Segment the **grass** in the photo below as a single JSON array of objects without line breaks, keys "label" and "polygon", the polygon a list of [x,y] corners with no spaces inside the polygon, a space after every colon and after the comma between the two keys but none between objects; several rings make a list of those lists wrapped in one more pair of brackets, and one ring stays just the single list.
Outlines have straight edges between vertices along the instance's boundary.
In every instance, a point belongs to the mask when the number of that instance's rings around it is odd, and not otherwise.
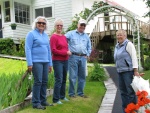
[{"label": "grass", "polygon": [[25,71],[27,68],[26,61],[16,60],[8,59],[4,58],[0,58],[0,71],[1,69],[0,74],[1,75],[4,73],[7,75],[11,73],[19,73],[21,70],[21,72],[25,72]]},{"label": "grass", "polygon": [[[85,94],[89,97],[88,98],[84,98],[78,97],[73,99],[71,98],[69,102],[67,102],[61,101],[65,103],[61,105],[56,105],[52,107],[47,107],[46,110],[39,110],[33,109],[31,105],[28,107],[23,109],[23,110],[16,112],[19,113],[36,113],[34,112],[39,113],[97,113],[99,109],[100,105],[101,102],[106,89],[105,88],[103,83],[101,82],[86,82],[85,90]],[[48,102],[52,103],[52,96],[51,96],[49,97],[48,98]],[[67,89],[68,91],[68,88]],[[67,96],[67,93],[66,94]]]},{"label": "grass", "polygon": [[[18,113],[36,113],[34,112],[41,113],[62,113],[60,112],[67,113],[97,113],[99,109],[100,105],[106,90],[104,85],[103,82],[91,82],[87,81],[86,84],[85,89],[85,93],[88,97],[89,98],[84,98],[78,97],[74,99],[70,99],[70,101],[68,102],[64,102],[64,104],[62,105],[57,105],[53,107],[47,107],[47,109],[45,110],[39,110],[33,109],[31,104],[27,107],[17,112]],[[10,59],[0,58],[0,65],[1,63],[0,70],[0,77],[4,72],[7,76],[8,75],[11,73],[19,73],[21,71],[25,71],[27,69],[26,66],[26,61],[14,60]],[[52,96],[48,97],[48,102],[51,103],[52,103]],[[67,91],[68,91],[68,80],[67,82],[67,87],[66,91]],[[90,67],[89,66],[88,71],[91,71]],[[68,93],[66,92],[66,95],[68,95]]]},{"label": "grass", "polygon": [[150,70],[146,70],[148,71],[144,71],[145,75],[142,77],[145,79],[150,79]]}]

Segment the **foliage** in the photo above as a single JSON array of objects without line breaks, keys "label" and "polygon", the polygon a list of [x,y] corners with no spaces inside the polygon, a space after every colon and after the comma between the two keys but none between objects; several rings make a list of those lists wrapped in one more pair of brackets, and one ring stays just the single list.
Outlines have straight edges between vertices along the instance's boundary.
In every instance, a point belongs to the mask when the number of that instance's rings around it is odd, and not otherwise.
[{"label": "foliage", "polygon": [[18,45],[18,49],[13,40],[14,39],[8,38],[3,38],[1,39],[0,40],[0,54],[12,55],[16,56],[25,57],[24,47],[25,43],[25,42],[24,38],[21,38],[20,40],[20,44]]},{"label": "foliage", "polygon": [[7,38],[3,38],[5,39],[0,39],[0,54],[4,54],[11,55],[13,54],[13,50],[14,44],[13,39]]},{"label": "foliage", "polygon": [[89,58],[89,62],[98,62],[99,58],[99,54],[100,54],[99,50],[95,49],[93,49],[91,53]]},{"label": "foliage", "polygon": [[48,89],[53,89],[54,85],[54,71],[50,72],[52,73],[49,73],[47,86]]},{"label": "foliage", "polygon": [[73,30],[75,30],[77,27],[78,22],[80,18],[81,17],[77,14],[75,14],[74,18],[72,20],[72,24],[70,25],[69,26],[66,31],[67,32]]},{"label": "foliage", "polygon": [[107,75],[106,77],[105,72],[104,70],[98,62],[94,62],[94,66],[90,73],[89,74],[89,80],[92,81],[103,81],[107,79]]},{"label": "foliage", "polygon": [[[144,0],[147,7],[148,8],[150,8],[150,0]],[[146,17],[150,17],[150,11],[149,11],[143,16]]]},{"label": "foliage", "polygon": [[145,59],[144,68],[146,70],[150,70],[150,57],[148,57]]},{"label": "foliage", "polygon": [[139,110],[140,107],[145,107],[145,113],[150,113],[150,109],[148,109],[149,107],[150,99],[146,96],[148,96],[148,93],[145,91],[138,91],[136,94],[138,98],[138,102],[136,104],[132,103],[128,104],[126,109],[125,110],[126,113],[138,113],[135,111]]},{"label": "foliage", "polygon": [[150,77],[150,70],[148,70],[143,72],[146,74],[142,77],[145,79],[149,79]]},{"label": "foliage", "polygon": [[13,54],[15,56],[25,57],[25,48],[24,50],[25,44],[25,39],[23,38],[20,39],[20,44],[19,44],[17,49],[16,46],[14,46],[13,51],[14,51]]},{"label": "foliage", "polygon": [[[102,1],[96,2],[98,1],[94,1],[93,6],[92,4],[91,10],[87,8],[86,8],[78,14],[74,14],[76,15],[72,18],[72,23],[68,28],[66,31],[67,32],[71,30],[75,30],[77,28],[77,24],[79,20],[80,18],[81,20],[81,18],[86,20],[93,11],[103,6],[107,5],[109,4],[105,3]],[[109,8],[104,8],[100,10],[97,11],[97,13],[96,11],[94,15],[92,15],[91,19],[95,16],[101,13],[101,12],[105,12],[111,9]]]},{"label": "foliage", "polygon": [[11,23],[10,26],[17,26],[17,24],[15,23]]},{"label": "foliage", "polygon": [[0,84],[1,88],[0,93],[1,97],[0,98],[0,110],[5,108],[9,106],[11,106],[15,104],[19,103],[23,101],[27,95],[27,92],[30,87],[31,89],[31,81],[29,81],[26,77],[25,79],[23,83],[22,83],[20,87],[18,87],[19,80],[21,79],[21,75],[23,75],[23,72],[19,72],[21,73],[16,74],[18,73],[13,73],[9,75],[4,74],[6,73],[1,74],[0,79]]},{"label": "foliage", "polygon": [[144,55],[146,55],[150,56],[150,44],[143,44],[143,49]]}]

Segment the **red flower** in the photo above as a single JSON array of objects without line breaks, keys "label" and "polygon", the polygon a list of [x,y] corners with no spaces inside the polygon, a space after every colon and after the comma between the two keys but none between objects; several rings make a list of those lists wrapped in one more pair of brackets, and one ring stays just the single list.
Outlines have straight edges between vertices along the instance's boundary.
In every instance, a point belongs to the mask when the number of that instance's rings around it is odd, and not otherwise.
[{"label": "red flower", "polygon": [[129,104],[128,104],[127,108],[125,110],[126,113],[137,113],[134,111],[139,109],[139,105],[137,104],[131,103]]},{"label": "red flower", "polygon": [[147,110],[146,108],[145,113],[150,113],[150,110],[148,108]]},{"label": "red flower", "polygon": [[[135,110],[138,110],[141,106],[145,106],[143,107],[147,108],[147,104],[149,104],[150,103],[150,99],[148,97],[147,99],[148,93],[145,91],[139,91],[135,94],[138,96],[138,100],[137,104],[133,104],[133,103],[128,104],[126,109],[125,110],[126,113],[136,113]],[[148,108],[147,110],[146,108],[145,113],[150,113],[150,111]]]}]

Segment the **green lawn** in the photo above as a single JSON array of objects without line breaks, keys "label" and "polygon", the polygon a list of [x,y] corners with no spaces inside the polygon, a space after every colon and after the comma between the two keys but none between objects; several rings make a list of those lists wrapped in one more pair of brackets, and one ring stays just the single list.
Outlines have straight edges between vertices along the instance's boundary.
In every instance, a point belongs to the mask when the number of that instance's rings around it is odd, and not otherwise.
[{"label": "green lawn", "polygon": [[24,72],[27,68],[26,61],[16,60],[8,59],[4,58],[0,58],[0,75],[3,73],[7,74],[12,73],[17,73],[21,71],[22,72],[23,71]]},{"label": "green lawn", "polygon": [[144,71],[145,75],[142,77],[145,79],[150,79],[150,70],[146,71]]},{"label": "green lawn", "polygon": [[[65,103],[62,105],[56,105],[52,107],[47,107],[46,110],[41,110],[33,109],[31,105],[16,113],[97,113],[99,109],[101,101],[102,101],[104,94],[106,90],[103,83],[99,82],[87,82],[86,85],[85,89],[85,93],[88,97],[89,98],[84,98],[78,97],[73,99],[71,98],[69,102],[67,102],[61,101]],[[48,102],[52,103],[52,96],[51,96],[49,97],[48,98]],[[67,89],[68,91],[68,86]]]}]

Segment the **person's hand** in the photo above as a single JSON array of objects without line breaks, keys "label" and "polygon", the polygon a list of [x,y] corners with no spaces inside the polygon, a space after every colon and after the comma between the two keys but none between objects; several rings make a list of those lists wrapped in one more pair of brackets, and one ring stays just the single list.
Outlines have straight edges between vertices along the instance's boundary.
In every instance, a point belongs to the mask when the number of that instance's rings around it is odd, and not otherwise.
[{"label": "person's hand", "polygon": [[84,57],[87,58],[87,61],[90,61],[90,57],[88,56]]},{"label": "person's hand", "polygon": [[49,73],[53,72],[52,71],[52,66],[49,66]]},{"label": "person's hand", "polygon": [[31,72],[32,72],[32,66],[28,66],[28,71]]},{"label": "person's hand", "polygon": [[136,76],[140,76],[140,75],[138,71],[134,71],[134,75]]},{"label": "person's hand", "polygon": [[87,59],[88,59],[88,56],[83,56]]},{"label": "person's hand", "polygon": [[73,54],[69,51],[67,51],[67,55],[71,55]]},{"label": "person's hand", "polygon": [[146,74],[145,73],[141,73],[138,75],[142,76]]},{"label": "person's hand", "polygon": [[134,74],[136,76],[142,76],[146,74],[144,73],[140,73],[137,71],[135,71]]}]

